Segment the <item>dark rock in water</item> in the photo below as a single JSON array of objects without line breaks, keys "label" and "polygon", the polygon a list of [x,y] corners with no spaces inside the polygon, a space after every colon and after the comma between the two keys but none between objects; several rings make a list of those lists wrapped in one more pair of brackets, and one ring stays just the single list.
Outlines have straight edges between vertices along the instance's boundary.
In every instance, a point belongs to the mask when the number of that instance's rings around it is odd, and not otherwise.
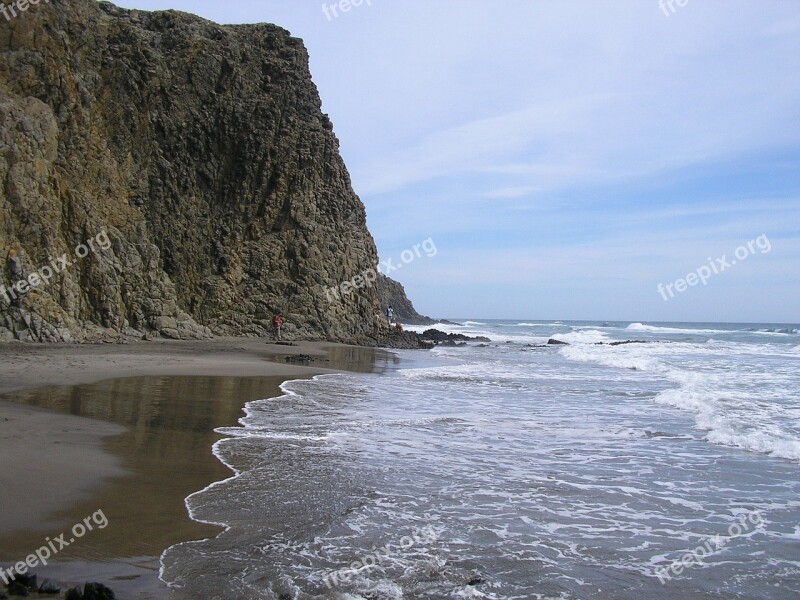
[{"label": "dark rock in water", "polygon": [[480,584],[484,581],[481,575],[479,574],[473,574],[469,580],[468,579],[467,585],[471,586],[475,586]]},{"label": "dark rock in water", "polygon": [[27,587],[18,581],[14,580],[9,584],[7,589],[10,596],[25,597],[29,596],[29,591]]},{"label": "dark rock in water", "polygon": [[44,579],[40,586],[38,590],[40,594],[60,594],[61,588],[56,583],[49,579]]},{"label": "dark rock in water", "polygon": [[83,600],[83,595],[79,587],[74,587],[67,591],[65,596],[65,600]]},{"label": "dark rock in water", "polygon": [[297,344],[292,342],[282,341],[278,341],[274,342],[274,345],[287,346],[297,346]]},{"label": "dark rock in water", "polygon": [[[21,574],[14,572],[13,574],[14,582],[31,592],[36,592],[38,586],[37,575],[31,573]],[[22,595],[20,594],[15,594],[12,592],[8,592],[12,595]]]},{"label": "dark rock in water", "polygon": [[21,584],[31,591],[36,591],[37,585],[37,575],[32,573],[23,574],[14,573],[14,579]]},{"label": "dark rock in water", "polygon": [[433,329],[429,329],[424,331],[421,335],[422,338],[436,342],[440,342],[448,339],[448,334],[439,330]]},{"label": "dark rock in water", "polygon": [[115,600],[115,595],[113,591],[104,585],[99,583],[87,582],[84,587],[83,596],[83,600]]},{"label": "dark rock in water", "polygon": [[452,346],[457,342],[464,342],[473,341],[487,343],[485,342],[490,342],[490,339],[482,336],[471,337],[463,334],[451,333],[446,333],[432,328],[423,332],[420,337],[424,340],[433,342],[437,344]]},{"label": "dark rock in water", "polygon": [[[636,344],[651,343],[646,340],[626,340],[624,341],[618,341],[612,342],[605,344],[611,346],[616,346],[630,344]],[[600,342],[599,345],[604,345],[603,342]]]},{"label": "dark rock in water", "polygon": [[645,430],[646,437],[651,438],[678,438],[678,435],[666,432],[658,431]]},{"label": "dark rock in water", "polygon": [[569,343],[565,342],[553,338],[549,338],[547,344],[550,345],[569,345]]}]

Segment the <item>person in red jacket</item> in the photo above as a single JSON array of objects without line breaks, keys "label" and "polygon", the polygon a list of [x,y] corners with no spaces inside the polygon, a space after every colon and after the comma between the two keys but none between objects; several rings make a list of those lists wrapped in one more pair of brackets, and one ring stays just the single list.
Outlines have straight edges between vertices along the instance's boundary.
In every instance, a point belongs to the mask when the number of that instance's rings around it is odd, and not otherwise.
[{"label": "person in red jacket", "polygon": [[281,338],[281,330],[283,319],[281,312],[278,312],[273,316],[272,321],[273,326],[275,327],[277,338],[280,342]]}]

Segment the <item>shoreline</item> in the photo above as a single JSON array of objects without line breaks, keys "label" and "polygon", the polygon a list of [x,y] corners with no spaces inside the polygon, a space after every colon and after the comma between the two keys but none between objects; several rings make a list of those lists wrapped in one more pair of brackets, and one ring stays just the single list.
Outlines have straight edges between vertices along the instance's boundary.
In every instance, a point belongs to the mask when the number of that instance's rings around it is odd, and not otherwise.
[{"label": "shoreline", "polygon": [[174,543],[215,536],[222,528],[190,520],[184,501],[188,495],[233,474],[212,452],[213,442],[224,437],[213,432],[218,427],[237,425],[247,401],[281,395],[280,385],[286,381],[339,372],[380,372],[397,358],[382,350],[319,342],[300,342],[290,347],[253,339],[225,338],[208,341],[164,341],[106,345],[58,345],[0,344],[0,428],[0,451],[10,466],[0,478],[0,494],[5,513],[0,518],[0,567],[22,559],[44,543],[46,536],[54,537],[100,509],[108,516],[108,528],[90,533],[76,545],[62,550],[49,565],[31,571],[72,585],[90,579],[106,584],[121,598],[167,598],[170,591],[158,578],[159,556]]},{"label": "shoreline", "polygon": [[[359,357],[368,352],[378,355],[387,353],[380,349],[340,344],[333,342],[293,342],[291,346],[277,344],[254,338],[217,338],[210,340],[175,341],[162,339],[121,344],[46,344],[23,342],[0,342],[0,396],[13,392],[51,386],[93,383],[108,379],[141,376],[181,376],[204,375],[255,377],[279,374],[307,374],[312,366],[314,371],[327,372],[368,369],[369,365],[361,364]],[[300,365],[276,360],[282,357],[307,355],[312,359],[309,364]],[[281,364],[280,373],[276,373],[276,364]]]}]

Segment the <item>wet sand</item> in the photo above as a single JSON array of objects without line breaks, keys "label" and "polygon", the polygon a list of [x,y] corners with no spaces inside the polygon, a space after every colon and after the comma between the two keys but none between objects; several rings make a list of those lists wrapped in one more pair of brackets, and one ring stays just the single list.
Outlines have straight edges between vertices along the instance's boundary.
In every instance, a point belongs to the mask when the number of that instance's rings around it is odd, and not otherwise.
[{"label": "wet sand", "polygon": [[[60,346],[0,345],[0,453],[7,465],[0,473],[0,567],[19,561],[56,536],[101,510],[109,525],[94,529],[59,552],[55,563],[34,569],[39,576],[77,583],[90,579],[108,584],[120,598],[166,598],[165,587],[157,580],[158,558],[166,548],[178,542],[216,535],[221,529],[190,520],[183,502],[186,496],[232,474],[211,453],[216,427],[236,425],[245,402],[279,395],[282,381],[342,370],[369,372],[389,367],[393,356],[370,349],[314,343],[285,346],[266,345],[262,340],[221,339],[208,342],[167,342],[95,346]],[[286,356],[305,354],[313,358],[305,367],[287,363]]]}]

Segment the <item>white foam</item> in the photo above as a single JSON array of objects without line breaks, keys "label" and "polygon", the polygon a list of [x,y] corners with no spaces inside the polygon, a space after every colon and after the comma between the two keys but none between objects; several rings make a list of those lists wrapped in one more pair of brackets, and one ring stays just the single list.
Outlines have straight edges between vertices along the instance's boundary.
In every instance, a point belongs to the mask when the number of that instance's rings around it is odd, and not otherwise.
[{"label": "white foam", "polygon": [[592,345],[572,345],[561,348],[560,353],[565,357],[569,359],[584,362],[589,362],[615,368],[644,371],[658,372],[665,372],[661,363],[656,359],[641,353],[629,350],[630,346],[620,346],[614,347]]},{"label": "white foam", "polygon": [[567,333],[552,334],[552,338],[572,344],[596,344],[607,341],[610,339],[607,333],[594,329],[583,329]]},{"label": "white foam", "polygon": [[434,355],[445,358],[462,358],[464,355],[464,347],[442,346],[436,346],[429,351]]},{"label": "white foam", "polygon": [[608,367],[641,371],[673,382],[677,387],[656,394],[656,402],[693,413],[696,427],[706,432],[705,439],[711,443],[735,447],[791,460],[800,460],[800,435],[792,409],[799,400],[796,371],[788,364],[775,363],[773,359],[793,357],[796,352],[788,353],[781,345],[724,343],[708,344],[676,343],[666,344],[642,344],[618,346],[570,345],[560,349],[561,355],[571,360],[594,363]]},{"label": "white foam", "polygon": [[646,325],[638,322],[636,323],[632,323],[625,329],[632,331],[655,333],[684,334],[700,334],[723,333],[729,333],[733,332],[728,330],[708,329],[686,328],[678,328]]},{"label": "white foam", "polygon": [[[299,395],[290,389],[293,382],[301,382],[305,380],[289,380],[281,384],[280,388],[283,394],[277,397],[249,402],[245,405],[244,411],[246,416],[239,420],[242,424],[242,428],[219,428],[214,431],[231,436],[219,440],[212,445],[212,452],[219,461],[232,471],[233,475],[228,478],[214,482],[202,489],[187,496],[183,502],[191,520],[221,527],[226,532],[231,529],[231,524],[203,519],[198,516],[194,505],[195,501],[208,491],[228,483],[239,478],[243,474],[225,459],[220,449],[227,444],[234,442],[237,438],[248,437],[266,437],[266,435],[277,437],[278,433],[261,431],[259,436],[258,428],[250,423],[250,417],[260,402],[277,401],[289,397]],[[173,545],[163,551],[160,558],[159,579],[169,587],[179,587],[166,579],[165,564],[165,558],[172,549],[179,546],[199,544],[204,540],[194,540]],[[316,380],[325,377],[335,377],[339,375],[316,375],[311,380]]]},{"label": "white foam", "polygon": [[252,438],[282,440],[295,441],[315,441],[313,442],[327,441],[330,439],[330,435],[320,436],[306,435],[290,433],[280,432],[272,430],[253,428],[221,428],[215,429],[215,432],[233,438]]},{"label": "white foam", "polygon": [[516,381],[522,379],[550,379],[549,375],[545,373],[539,373],[531,371],[525,371],[500,363],[484,363],[479,371],[474,364],[466,364],[451,366],[444,366],[401,370],[400,374],[404,377],[411,380],[427,380],[477,382],[489,384],[494,381]]},{"label": "white foam", "polygon": [[756,330],[751,330],[750,333],[769,335],[776,335],[780,336],[793,335],[800,333],[800,329],[789,327],[787,328],[764,328]]}]

